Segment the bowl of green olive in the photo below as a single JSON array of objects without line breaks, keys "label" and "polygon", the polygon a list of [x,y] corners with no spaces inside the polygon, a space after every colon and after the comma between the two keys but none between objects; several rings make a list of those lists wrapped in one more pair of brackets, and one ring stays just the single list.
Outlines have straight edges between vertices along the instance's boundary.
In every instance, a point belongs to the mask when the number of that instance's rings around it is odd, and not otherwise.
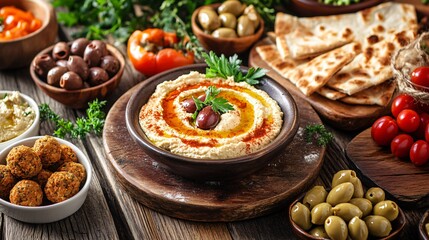
[{"label": "bowl of green olive", "polygon": [[332,181],[332,189],[326,189],[322,186],[315,186],[301,196],[289,206],[289,217],[294,233],[302,239],[392,239],[397,238],[407,222],[406,221],[404,214],[398,205],[393,201],[386,199],[386,195],[383,189],[377,187],[373,187],[365,191],[360,180],[353,170],[341,170],[334,175]]},{"label": "bowl of green olive", "polygon": [[232,55],[236,53],[240,53],[249,49],[262,35],[264,31],[264,22],[253,5],[247,5],[237,0],[228,0],[220,4],[207,5],[197,8],[193,13],[191,23],[193,32],[201,44],[206,50],[213,51],[218,54]]},{"label": "bowl of green olive", "polygon": [[424,240],[429,240],[429,210],[427,211],[426,211],[421,220],[419,224],[419,226],[420,238]]}]

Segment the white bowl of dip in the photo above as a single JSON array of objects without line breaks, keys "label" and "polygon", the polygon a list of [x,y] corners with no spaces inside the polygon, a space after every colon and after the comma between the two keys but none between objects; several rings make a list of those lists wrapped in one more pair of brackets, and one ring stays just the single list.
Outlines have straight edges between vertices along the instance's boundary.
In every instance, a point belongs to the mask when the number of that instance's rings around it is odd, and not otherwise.
[{"label": "white bowl of dip", "polygon": [[[38,135],[40,123],[40,112],[37,103],[30,97],[24,94],[19,93],[19,97],[25,101],[28,105],[34,112],[34,117],[31,123],[26,126],[25,130],[20,130],[13,128],[17,125],[14,120],[13,127],[6,127],[2,124],[10,124],[10,122],[8,123],[3,118],[6,113],[4,107],[5,107],[4,102],[3,104],[6,95],[11,96],[15,91],[0,90],[0,151],[1,151],[12,144],[22,139]],[[17,132],[16,136],[11,137],[13,138],[8,138],[8,140],[4,140],[1,138],[5,138],[6,134],[8,135],[12,132],[9,131],[15,131]],[[21,117],[24,121],[28,122],[28,119],[27,119],[18,113],[13,112],[13,117]]]}]

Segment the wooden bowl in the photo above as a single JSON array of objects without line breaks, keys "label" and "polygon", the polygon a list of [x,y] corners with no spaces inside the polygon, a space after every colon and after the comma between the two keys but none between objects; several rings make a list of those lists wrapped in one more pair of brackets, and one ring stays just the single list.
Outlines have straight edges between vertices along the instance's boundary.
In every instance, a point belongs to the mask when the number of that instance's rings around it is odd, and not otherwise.
[{"label": "wooden bowl", "polygon": [[425,226],[427,224],[429,224],[429,210],[427,211],[426,211],[421,220],[419,224],[419,228],[420,238],[423,240],[429,240],[429,236]]},{"label": "wooden bowl", "polygon": [[[34,66],[34,59],[30,67],[30,73],[33,80],[40,89],[50,97],[59,102],[69,107],[76,109],[87,108],[89,102],[97,98],[101,99],[105,98],[108,94],[116,88],[120,81],[125,67],[125,60],[123,56],[120,51],[110,44],[106,44],[108,52],[113,56],[117,58],[120,64],[120,68],[118,72],[112,77],[107,81],[99,85],[87,88],[76,90],[68,90],[50,85],[42,79],[39,76],[35,71]],[[54,46],[53,45],[41,51],[37,56],[47,53],[51,53]]]},{"label": "wooden bowl", "polygon": [[[290,205],[289,210],[289,222],[291,223],[293,232],[301,239],[310,240],[330,240],[326,238],[318,238],[311,235],[306,231],[300,228],[292,219],[291,214],[293,207],[297,202],[301,202],[302,204],[302,201],[305,195],[305,193],[304,193],[296,200]],[[401,231],[402,231],[406,224],[406,219],[404,214],[401,208],[400,209],[398,205],[399,211],[399,213],[397,218],[392,222],[391,221],[392,226],[392,230],[390,234],[386,237],[382,238],[376,238],[379,240],[388,240],[397,239],[400,235]],[[370,235],[368,239],[371,239]],[[329,189],[326,190],[329,192]]]},{"label": "wooden bowl", "polygon": [[[174,154],[167,150],[155,146],[144,133],[139,124],[139,116],[141,108],[148,100],[156,89],[157,85],[165,81],[172,80],[177,78],[192,71],[197,71],[204,74],[207,64],[195,64],[174,69],[152,77],[146,80],[134,93],[130,99],[126,107],[126,124],[128,131],[133,139],[139,144],[144,152],[171,172],[190,179],[199,180],[215,180],[220,181],[238,179],[250,174],[262,168],[280,151],[284,149],[293,139],[298,129],[298,112],[296,104],[290,93],[274,80],[267,76],[262,79],[261,84],[255,86],[256,88],[261,89],[268,93],[279,105],[283,113],[283,125],[278,135],[271,143],[257,151],[245,156],[225,159],[198,159]],[[242,71],[246,72],[248,68],[242,67]]]},{"label": "wooden bowl", "polygon": [[[205,6],[202,6],[193,12],[191,20],[192,30],[195,35],[201,44],[205,49],[209,51],[213,51],[217,54],[223,54],[227,56],[232,55],[236,53],[241,53],[249,49],[262,35],[264,31],[264,21],[261,19],[260,25],[257,30],[255,34],[248,36],[236,38],[216,38],[211,35],[204,32],[200,26],[198,22],[197,18],[199,11]],[[211,5],[215,10],[221,5],[219,4],[213,4]]]},{"label": "wooden bowl", "polygon": [[28,66],[36,54],[56,41],[58,27],[55,14],[53,7],[43,0],[2,0],[0,3],[0,7],[7,6],[14,6],[20,9],[31,12],[34,16],[42,21],[42,24],[41,28],[34,32],[20,38],[7,41],[0,41],[0,70],[18,68]]},{"label": "wooden bowl", "polygon": [[354,3],[346,6],[337,6],[326,4],[320,3],[316,0],[290,0],[290,10],[299,15],[304,17],[319,16],[333,15],[356,12],[367,8],[372,7],[381,3],[385,0],[364,0],[358,3]]}]

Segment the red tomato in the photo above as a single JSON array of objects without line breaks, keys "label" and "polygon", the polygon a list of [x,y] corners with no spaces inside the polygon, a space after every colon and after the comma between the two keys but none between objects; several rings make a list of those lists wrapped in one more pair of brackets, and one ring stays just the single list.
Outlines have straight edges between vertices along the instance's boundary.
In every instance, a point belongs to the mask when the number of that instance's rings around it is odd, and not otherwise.
[{"label": "red tomato", "polygon": [[427,142],[429,142],[429,124],[426,124],[425,128],[425,132],[424,137]]},{"label": "red tomato", "polygon": [[425,87],[429,87],[429,67],[427,66],[420,66],[422,67],[417,67],[411,74],[411,82],[418,85]]},{"label": "red tomato", "polygon": [[405,109],[408,109],[417,110],[418,108],[417,102],[415,100],[412,96],[405,94],[401,94],[397,96],[396,96],[392,102],[391,109],[392,115],[395,117],[397,117],[400,112]]},{"label": "red tomato", "polygon": [[418,140],[411,146],[410,153],[410,159],[413,164],[417,166],[420,166],[425,164],[429,159],[429,143],[423,140]]},{"label": "red tomato", "polygon": [[414,142],[413,138],[410,135],[406,134],[398,134],[391,142],[391,151],[393,155],[399,158],[408,158],[409,156],[411,147]]},{"label": "red tomato", "polygon": [[423,112],[419,114],[420,120],[419,128],[417,130],[415,136],[418,139],[425,139],[425,136],[426,126],[429,122],[429,114],[425,112]]},{"label": "red tomato", "polygon": [[409,133],[414,132],[419,128],[420,122],[420,118],[416,111],[409,109],[403,109],[398,115],[396,120],[399,127],[402,131]]},{"label": "red tomato", "polygon": [[385,116],[375,121],[371,129],[371,135],[373,139],[378,145],[383,146],[389,146],[392,140],[398,133],[398,126],[395,120],[388,116]]}]

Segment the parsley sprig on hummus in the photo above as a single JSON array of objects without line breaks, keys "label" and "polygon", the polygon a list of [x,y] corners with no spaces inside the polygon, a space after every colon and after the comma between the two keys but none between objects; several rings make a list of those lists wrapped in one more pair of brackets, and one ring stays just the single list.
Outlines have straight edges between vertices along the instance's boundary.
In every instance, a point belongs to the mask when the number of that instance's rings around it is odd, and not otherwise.
[{"label": "parsley sprig on hummus", "polygon": [[207,90],[205,92],[205,100],[203,101],[197,98],[193,97],[192,97],[195,103],[196,107],[196,111],[193,114],[191,119],[196,120],[198,114],[203,108],[207,106],[211,106],[213,111],[219,114],[222,114],[234,109],[232,105],[225,99],[220,97],[215,97],[220,93],[220,89],[218,89],[214,86],[209,86]]},{"label": "parsley sprig on hummus", "polygon": [[249,68],[247,73],[244,76],[240,69],[241,61],[236,54],[235,54],[228,59],[222,54],[219,58],[215,53],[210,50],[210,54],[202,53],[204,59],[208,66],[206,70],[206,77],[212,78],[215,77],[219,77],[224,78],[233,77],[235,82],[240,82],[244,81],[251,85],[259,84],[259,79],[266,74],[267,70],[262,68]]}]

